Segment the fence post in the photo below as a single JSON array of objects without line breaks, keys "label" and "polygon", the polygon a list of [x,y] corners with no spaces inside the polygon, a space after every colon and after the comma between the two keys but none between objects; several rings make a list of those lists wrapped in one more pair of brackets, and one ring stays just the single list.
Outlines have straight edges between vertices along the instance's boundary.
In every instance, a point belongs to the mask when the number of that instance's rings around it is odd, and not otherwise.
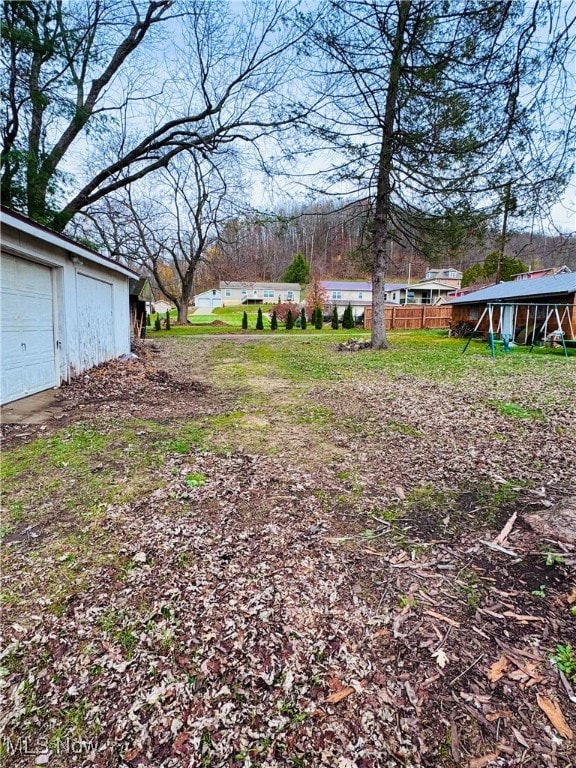
[{"label": "fence post", "polygon": [[421,329],[425,329],[425,322],[426,304],[425,306],[423,303],[422,308],[421,328]]},{"label": "fence post", "polygon": [[396,312],[396,308],[394,307],[393,306],[392,311],[391,330],[395,330],[395,324]]}]

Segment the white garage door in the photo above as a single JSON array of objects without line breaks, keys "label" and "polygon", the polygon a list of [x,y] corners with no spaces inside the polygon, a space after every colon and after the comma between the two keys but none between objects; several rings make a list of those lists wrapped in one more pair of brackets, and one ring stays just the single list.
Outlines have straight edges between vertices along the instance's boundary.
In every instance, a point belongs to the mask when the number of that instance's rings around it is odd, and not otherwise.
[{"label": "white garage door", "polygon": [[4,404],[55,386],[59,383],[56,371],[54,330],[53,325],[53,303],[52,272],[50,268],[3,253],[1,257],[0,287],[1,309],[1,359],[2,365],[0,403]]},{"label": "white garage door", "polygon": [[198,297],[195,301],[195,307],[198,308],[210,308],[210,309],[221,306],[221,298],[214,296],[208,296],[204,297]]},{"label": "white garage door", "polygon": [[77,290],[79,357],[81,370],[85,370],[115,357],[113,306],[113,291],[111,283],[82,274],[77,272]]}]

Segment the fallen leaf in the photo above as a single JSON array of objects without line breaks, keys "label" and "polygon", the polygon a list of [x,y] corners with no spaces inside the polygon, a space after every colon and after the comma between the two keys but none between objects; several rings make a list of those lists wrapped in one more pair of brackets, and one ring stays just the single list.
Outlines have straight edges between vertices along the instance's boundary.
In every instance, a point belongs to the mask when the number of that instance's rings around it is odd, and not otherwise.
[{"label": "fallen leaf", "polygon": [[537,694],[537,701],[538,705],[546,715],[561,736],[568,739],[574,739],[574,734],[573,732],[566,722],[563,714],[559,706],[549,698]]},{"label": "fallen leaf", "polygon": [[492,752],[477,758],[473,758],[469,763],[469,768],[483,768],[491,762],[497,760],[499,756],[499,752]]},{"label": "fallen leaf", "polygon": [[431,610],[426,610],[428,611],[424,611],[424,614],[436,618],[445,622],[455,627],[461,627],[459,622],[441,614]]},{"label": "fallen leaf", "polygon": [[572,604],[576,602],[576,587],[573,587],[571,592],[567,599],[568,603]]},{"label": "fallen leaf", "polygon": [[530,745],[523,736],[519,730],[514,727],[511,728],[511,729],[516,739],[520,744],[526,748],[530,749]]},{"label": "fallen leaf", "polygon": [[336,703],[347,697],[351,694],[355,692],[354,688],[350,686],[347,687],[342,689],[343,690],[338,691],[331,695],[326,699],[326,703]]},{"label": "fallen leaf", "polygon": [[501,718],[512,717],[513,715],[512,711],[508,710],[499,710],[486,714],[486,719],[490,722],[494,721]]},{"label": "fallen leaf", "polygon": [[401,486],[395,486],[395,491],[400,500],[404,500],[406,497],[404,490]]},{"label": "fallen leaf", "polygon": [[449,661],[449,659],[444,650],[441,648],[432,653],[432,656],[436,658],[436,662],[440,668],[444,669]]},{"label": "fallen leaf", "polygon": [[500,659],[493,664],[488,671],[487,675],[489,680],[495,682],[502,678],[505,672],[508,667],[509,661],[506,656],[502,655]]}]

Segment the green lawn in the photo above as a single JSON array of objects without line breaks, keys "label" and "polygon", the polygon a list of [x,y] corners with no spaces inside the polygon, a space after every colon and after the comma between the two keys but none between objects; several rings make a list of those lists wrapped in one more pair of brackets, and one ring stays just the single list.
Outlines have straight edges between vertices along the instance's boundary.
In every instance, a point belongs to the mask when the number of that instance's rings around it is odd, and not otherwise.
[{"label": "green lawn", "polygon": [[[155,315],[152,315],[152,324],[148,327],[147,332],[150,338],[200,334],[245,333],[256,332],[256,325],[258,309],[262,309],[264,329],[263,333],[270,332],[270,321],[268,315],[274,308],[274,304],[265,304],[261,305],[238,305],[215,308],[211,315],[189,315],[189,324],[185,326],[175,325],[177,314],[175,309],[170,315],[172,326],[170,330],[154,331],[154,325]],[[326,333],[331,334],[344,334],[348,337],[351,332],[340,328],[338,332],[332,330],[329,323],[326,323],[321,331],[315,329],[309,322],[305,331],[295,327],[293,331],[287,332],[281,323],[279,325],[278,334],[289,334],[293,335]],[[245,311],[248,316],[248,331],[242,331],[242,319]],[[368,332],[359,327],[351,333],[355,336],[364,335]],[[226,326],[213,325],[214,321],[224,323]]]}]

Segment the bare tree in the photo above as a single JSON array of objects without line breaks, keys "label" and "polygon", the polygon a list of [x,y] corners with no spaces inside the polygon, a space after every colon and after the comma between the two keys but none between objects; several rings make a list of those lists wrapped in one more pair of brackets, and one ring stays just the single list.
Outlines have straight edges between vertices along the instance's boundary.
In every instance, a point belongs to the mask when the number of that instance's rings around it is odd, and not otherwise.
[{"label": "bare tree", "polygon": [[[230,195],[230,182],[225,179],[220,168],[210,160],[192,152],[180,156],[170,168],[150,176],[146,185],[132,186],[126,189],[121,196],[106,198],[100,206],[94,206],[84,214],[90,224],[87,229],[80,224],[77,231],[98,239],[112,256],[149,274],[163,294],[174,303],[178,311],[178,323],[186,323],[193,296],[197,269],[206,258],[211,246],[217,239],[219,229],[230,214],[227,201]],[[228,157],[228,167],[234,160]]]},{"label": "bare tree", "polygon": [[332,97],[330,106],[314,124],[315,133],[325,144],[341,151],[339,162],[332,165],[330,177],[341,195],[343,182],[358,195],[361,190],[372,202],[372,228],[370,240],[373,287],[373,348],[387,347],[384,319],[384,285],[394,242],[410,241],[416,247],[422,246],[422,226],[414,226],[415,220],[424,219],[429,230],[451,210],[471,212],[473,199],[489,208],[511,182],[537,206],[544,196],[553,200],[566,183],[571,171],[568,150],[574,138],[574,111],[566,96],[573,46],[574,6],[559,2],[535,2],[525,9],[518,3],[411,0],[334,0],[322,24],[314,32],[314,39],[326,57],[326,68],[314,82],[317,91],[321,82]]},{"label": "bare tree", "polygon": [[160,169],[167,168],[176,156],[191,149],[211,155],[233,142],[251,142],[286,127],[307,111],[298,98],[288,94],[287,85],[297,77],[291,56],[304,33],[288,22],[299,4],[290,0],[262,0],[232,5],[194,0],[44,0],[40,2],[4,1],[2,9],[2,30],[5,43],[2,71],[2,201],[61,231],[76,213]]}]

